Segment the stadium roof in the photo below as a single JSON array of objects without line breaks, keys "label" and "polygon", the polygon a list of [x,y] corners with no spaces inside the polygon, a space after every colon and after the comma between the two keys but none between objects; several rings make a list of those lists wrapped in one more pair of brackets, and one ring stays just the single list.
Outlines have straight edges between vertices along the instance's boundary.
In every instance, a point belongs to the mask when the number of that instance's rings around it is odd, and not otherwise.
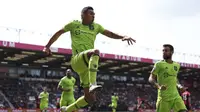
[{"label": "stadium roof", "polygon": [[[7,66],[20,66],[41,67],[56,68],[63,69],[71,67],[69,62],[71,57],[71,49],[55,48],[51,48],[53,54],[52,56],[48,56],[44,53],[42,51],[44,46],[26,44],[22,43],[11,42],[5,41],[0,41],[0,65]],[[137,73],[138,75],[145,71],[146,72],[150,72],[151,68],[152,70],[153,64],[158,60],[138,57],[111,54],[101,53],[101,57],[100,61],[99,70],[102,71],[110,73],[114,73],[119,74],[117,73],[124,74]],[[199,72],[200,70],[200,65],[195,64],[181,63],[180,63],[182,67],[180,72],[185,73],[190,73]]]}]

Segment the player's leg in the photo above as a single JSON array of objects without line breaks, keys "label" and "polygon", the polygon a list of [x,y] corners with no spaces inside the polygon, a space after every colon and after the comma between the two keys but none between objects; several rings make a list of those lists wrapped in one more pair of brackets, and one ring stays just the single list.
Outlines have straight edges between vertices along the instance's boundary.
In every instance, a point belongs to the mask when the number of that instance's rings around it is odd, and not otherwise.
[{"label": "player's leg", "polygon": [[85,53],[87,53],[87,57],[89,60],[89,64],[88,62],[89,66],[88,64],[89,74],[89,78],[90,84],[95,85],[96,85],[96,77],[98,68],[99,58],[100,53],[99,50],[96,49],[92,50],[91,50]]},{"label": "player's leg", "polygon": [[47,112],[48,108],[48,104],[44,106],[44,108],[43,112]]},{"label": "player's leg", "polygon": [[[91,96],[95,95],[91,92],[98,89],[102,87],[101,86],[97,86],[96,83],[96,77],[98,68],[99,56],[100,53],[99,50],[95,49],[90,49],[92,50],[89,50],[82,52],[74,57],[71,62],[72,68],[79,74],[81,83],[82,83],[82,86],[84,89],[85,96],[88,101],[89,99],[89,102],[91,102],[90,100],[94,98]],[[89,85],[90,89],[89,87],[89,92],[90,92],[94,95],[90,95],[87,90],[88,86]]]},{"label": "player's leg", "polygon": [[181,97],[180,97],[174,100],[174,108],[173,106],[174,112],[187,112],[187,109]]},{"label": "player's leg", "polygon": [[70,105],[76,101],[75,98],[72,97],[72,99],[71,97],[69,101],[68,99],[68,105]]},{"label": "player's leg", "polygon": [[116,112],[117,106],[116,104],[112,104],[112,112]]},{"label": "player's leg", "polygon": [[67,100],[63,98],[61,98],[60,101],[60,107],[65,106],[69,106],[67,104]]},{"label": "player's leg", "polygon": [[57,103],[56,106],[57,109],[61,108],[60,107],[60,103]]},{"label": "player's leg", "polygon": [[159,100],[157,100],[156,107],[156,112],[170,112],[171,109],[170,102]]},{"label": "player's leg", "polygon": [[[84,96],[80,97],[77,101],[70,105],[65,109],[64,108],[61,110],[67,110],[65,111],[70,112],[78,109],[84,107],[90,103],[91,105],[95,100],[94,91],[89,91],[90,86],[91,82],[92,84],[96,83],[96,75],[90,78],[89,79],[89,71],[90,69],[88,63],[91,63],[89,59],[92,59],[90,58],[93,57],[95,58],[92,58],[93,60],[91,61],[96,60],[94,55],[94,54],[91,53],[96,50],[87,50],[89,51],[85,51],[79,54],[78,54],[72,58],[71,63],[71,65],[74,71],[76,71],[79,75],[81,84],[84,89]],[[93,89],[90,90],[94,90],[99,87],[96,87]],[[93,75],[91,74],[90,74],[91,77]],[[87,56],[91,56],[92,57],[89,57]],[[98,72],[96,71],[95,71],[93,72]],[[96,67],[95,65],[94,68]]]},{"label": "player's leg", "polygon": [[114,106],[112,109],[112,112],[116,112],[116,108]]},{"label": "player's leg", "polygon": [[40,108],[41,112],[46,112],[48,107],[46,105],[42,104],[41,103]]},{"label": "player's leg", "polygon": [[189,105],[185,105],[188,111],[189,112],[193,111],[192,110],[191,106]]},{"label": "player's leg", "polygon": [[[61,110],[64,112],[71,112],[79,109],[88,105],[89,103],[88,104],[89,100],[87,100],[91,97],[89,95],[88,97],[89,89],[89,79],[87,74],[83,75],[85,74],[79,74],[80,78],[81,85],[83,86],[84,90],[84,96],[83,96],[78,99],[73,103],[70,105],[66,107],[61,107]],[[83,79],[86,78],[86,80]],[[88,94],[87,92],[88,90]]]},{"label": "player's leg", "polygon": [[101,88],[101,86],[97,86],[96,79],[98,68],[99,59],[100,51],[96,49],[93,49],[85,51],[81,54],[79,55],[82,55],[82,59],[85,64],[87,67],[89,75],[89,79],[90,87],[89,91],[91,91],[95,90],[99,88]]},{"label": "player's leg", "polygon": [[[99,50],[95,49],[90,49],[92,50],[88,50],[80,53],[75,56],[71,61],[72,68],[78,73],[82,73],[86,71],[87,69],[89,72],[89,83],[92,85],[96,85],[96,77],[98,68],[99,56],[100,53]],[[92,90],[97,88],[100,86],[93,86],[95,87],[91,87],[90,90]]]},{"label": "player's leg", "polygon": [[43,112],[44,108],[44,105],[42,104],[40,104],[40,111]]},{"label": "player's leg", "polygon": [[[74,104],[73,103],[76,101],[73,95],[72,98],[70,98],[69,102],[68,100],[68,105]],[[73,111],[71,112],[78,112],[75,110]]]}]

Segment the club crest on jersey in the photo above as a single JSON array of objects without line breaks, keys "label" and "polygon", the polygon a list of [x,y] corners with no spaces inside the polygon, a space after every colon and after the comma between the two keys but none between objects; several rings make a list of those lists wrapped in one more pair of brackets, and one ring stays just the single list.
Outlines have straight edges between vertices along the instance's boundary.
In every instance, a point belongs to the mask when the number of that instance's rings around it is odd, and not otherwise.
[{"label": "club crest on jersey", "polygon": [[177,66],[174,66],[174,70],[177,71]]},{"label": "club crest on jersey", "polygon": [[75,34],[78,35],[80,35],[80,30],[75,30]]}]

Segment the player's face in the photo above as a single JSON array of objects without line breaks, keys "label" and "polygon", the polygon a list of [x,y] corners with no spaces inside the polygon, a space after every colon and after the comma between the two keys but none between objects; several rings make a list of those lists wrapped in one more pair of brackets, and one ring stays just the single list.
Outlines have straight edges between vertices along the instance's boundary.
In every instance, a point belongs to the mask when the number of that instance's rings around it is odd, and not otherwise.
[{"label": "player's face", "polygon": [[166,59],[171,59],[172,55],[172,52],[169,47],[164,47],[163,50],[163,58]]},{"label": "player's face", "polygon": [[95,16],[95,14],[93,10],[89,10],[84,14],[84,18],[83,18],[88,24],[92,24],[94,20]]},{"label": "player's face", "polygon": [[67,69],[66,74],[68,76],[72,76],[72,74],[71,69]]},{"label": "player's face", "polygon": [[47,88],[45,86],[44,88],[44,92],[47,92]]}]

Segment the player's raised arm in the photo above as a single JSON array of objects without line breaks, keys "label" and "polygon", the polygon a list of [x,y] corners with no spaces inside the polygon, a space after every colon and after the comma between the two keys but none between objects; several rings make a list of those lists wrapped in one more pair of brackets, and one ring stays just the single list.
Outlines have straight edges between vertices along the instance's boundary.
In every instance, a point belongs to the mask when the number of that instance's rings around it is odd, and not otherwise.
[{"label": "player's raised arm", "polygon": [[130,37],[124,36],[119,35],[108,30],[104,30],[104,32],[102,34],[108,37],[115,39],[122,39],[122,41],[127,41],[130,46],[130,44],[133,45],[131,44],[136,43],[136,39],[135,41],[134,39]]},{"label": "player's raised arm", "polygon": [[63,34],[66,32],[71,31],[71,30],[73,26],[73,22],[72,22],[68,23],[68,24],[64,26],[65,27],[61,29],[54,34],[48,42],[43,51],[47,53],[47,54],[51,54],[50,46]]},{"label": "player's raised arm", "polygon": [[61,35],[66,32],[65,31],[64,29],[61,29],[55,33],[51,38],[46,46],[48,49],[60,36]]},{"label": "player's raised arm", "polygon": [[63,30],[65,29],[61,29],[55,33],[48,42],[44,49],[42,50],[45,52],[49,55],[51,54],[50,46],[57,40],[60,36],[61,35],[66,32]]}]

